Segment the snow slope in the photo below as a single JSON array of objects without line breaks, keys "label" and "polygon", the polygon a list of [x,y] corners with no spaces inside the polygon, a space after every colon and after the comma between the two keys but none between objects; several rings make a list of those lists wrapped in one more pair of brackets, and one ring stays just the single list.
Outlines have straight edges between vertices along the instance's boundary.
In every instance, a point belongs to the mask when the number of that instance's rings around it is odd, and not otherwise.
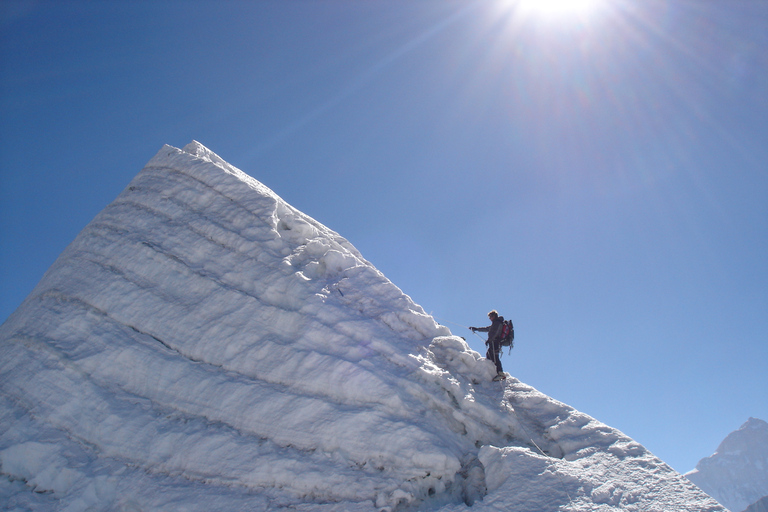
[{"label": "snow slope", "polygon": [[290,510],[306,511],[436,510],[601,511],[721,511],[726,510],[627,436],[515,380],[491,382],[495,367],[436,322],[367,261],[341,236],[286,204],[271,191],[195,141],[181,150],[165,145],[113,203],[103,210],[61,255],[23,304],[0,328],[0,499],[12,510]]},{"label": "snow slope", "polygon": [[739,429],[729,434],[721,443],[714,454],[699,461],[695,469],[685,475],[705,491],[734,512],[742,511],[768,494],[768,422],[750,417]]}]

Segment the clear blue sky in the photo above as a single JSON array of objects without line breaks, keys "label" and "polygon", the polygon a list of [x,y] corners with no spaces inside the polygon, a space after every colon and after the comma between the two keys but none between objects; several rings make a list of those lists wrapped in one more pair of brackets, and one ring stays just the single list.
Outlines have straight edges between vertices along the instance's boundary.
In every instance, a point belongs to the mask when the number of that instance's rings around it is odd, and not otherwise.
[{"label": "clear blue sky", "polygon": [[492,307],[516,322],[517,348],[502,363],[516,377],[630,435],[683,473],[751,416],[768,420],[768,8],[766,0],[604,0],[580,12],[541,12],[512,0],[345,0],[65,2],[3,0],[0,30],[0,321],[16,309],[66,245],[130,180],[165,143],[181,147],[194,138],[259,180],[296,207],[348,238],[366,257],[417,302],[484,353],[482,341],[460,326],[482,325]]}]

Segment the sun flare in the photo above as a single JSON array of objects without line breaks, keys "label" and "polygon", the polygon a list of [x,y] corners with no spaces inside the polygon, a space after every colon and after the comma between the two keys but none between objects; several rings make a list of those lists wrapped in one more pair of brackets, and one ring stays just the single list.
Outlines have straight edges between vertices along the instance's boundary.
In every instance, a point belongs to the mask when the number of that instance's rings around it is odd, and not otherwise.
[{"label": "sun flare", "polygon": [[536,14],[557,16],[562,15],[586,15],[594,11],[603,0],[518,0],[518,6],[521,10],[531,14]]}]

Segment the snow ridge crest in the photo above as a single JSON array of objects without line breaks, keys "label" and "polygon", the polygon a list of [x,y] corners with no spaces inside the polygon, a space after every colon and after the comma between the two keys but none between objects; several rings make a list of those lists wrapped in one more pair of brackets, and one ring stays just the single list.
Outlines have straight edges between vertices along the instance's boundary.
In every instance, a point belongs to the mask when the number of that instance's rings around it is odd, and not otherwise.
[{"label": "snow ridge crest", "polygon": [[8,428],[0,433],[0,498],[19,507],[37,510],[254,510],[387,511],[429,508],[453,512],[471,505],[477,510],[611,510],[720,511],[724,510],[630,438],[510,377],[505,383],[490,382],[495,367],[438,323],[373,266],[343,237],[284,202],[273,192],[194,140],[182,150],[165,145],[117,198],[89,223],[49,270],[21,307],[0,328],[0,423]]}]

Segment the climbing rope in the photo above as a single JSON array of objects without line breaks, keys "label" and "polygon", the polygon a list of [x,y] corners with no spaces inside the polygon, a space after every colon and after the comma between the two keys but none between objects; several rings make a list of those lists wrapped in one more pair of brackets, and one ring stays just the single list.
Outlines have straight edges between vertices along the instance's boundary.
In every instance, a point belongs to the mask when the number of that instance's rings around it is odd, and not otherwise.
[{"label": "climbing rope", "polygon": [[[542,449],[533,439],[533,438],[523,424],[516,412],[515,407],[510,404],[512,412],[523,431],[528,438],[531,443],[541,454],[543,456],[548,459],[552,459],[552,457],[546,454]],[[555,469],[554,473],[557,477],[568,499],[571,506],[575,505],[561,475]],[[554,466],[554,462],[551,462],[550,465]]]},{"label": "climbing rope", "polygon": [[466,329],[469,329],[469,327],[445,320],[437,317],[430,313],[430,316],[439,321],[440,323],[445,324],[449,324]]},{"label": "climbing rope", "polygon": [[430,313],[431,316],[438,321],[443,324],[449,324],[469,330],[485,343],[487,341],[475,331],[470,329],[470,327],[459,324],[439,318]]},{"label": "climbing rope", "polygon": [[[530,442],[540,453],[544,457],[548,459],[553,459],[543,451],[543,450],[534,440],[520,419],[516,412],[515,407],[510,405],[514,416],[523,431]],[[575,506],[570,494],[561,475],[555,470],[554,473],[558,479],[562,487],[564,492],[568,499],[571,506]],[[447,323],[466,329],[471,330],[469,327],[441,319],[435,316],[430,313],[431,316],[443,324]],[[473,333],[484,342],[486,341],[476,331],[472,330]],[[553,461],[550,465],[555,466]]]}]

